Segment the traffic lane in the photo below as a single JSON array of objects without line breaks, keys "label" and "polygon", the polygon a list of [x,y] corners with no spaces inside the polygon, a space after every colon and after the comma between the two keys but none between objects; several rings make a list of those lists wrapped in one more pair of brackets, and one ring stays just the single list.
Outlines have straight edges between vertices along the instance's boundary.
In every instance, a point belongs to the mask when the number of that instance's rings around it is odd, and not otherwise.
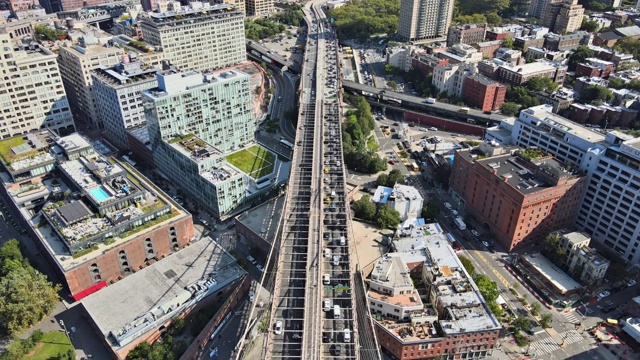
[{"label": "traffic lane", "polygon": [[291,159],[292,154],[292,150],[282,144],[279,139],[275,139],[269,135],[262,134],[261,132],[256,135],[256,139],[259,144],[264,146],[281,154]]},{"label": "traffic lane", "polygon": [[[215,359],[232,359],[236,346],[239,342],[246,324],[242,323],[246,320],[244,315],[250,313],[247,311],[248,301],[245,300],[238,305],[233,311],[231,316],[218,332],[214,339],[210,339],[206,347],[202,357],[206,359],[208,358]],[[211,356],[212,350],[217,349],[217,355]]]}]

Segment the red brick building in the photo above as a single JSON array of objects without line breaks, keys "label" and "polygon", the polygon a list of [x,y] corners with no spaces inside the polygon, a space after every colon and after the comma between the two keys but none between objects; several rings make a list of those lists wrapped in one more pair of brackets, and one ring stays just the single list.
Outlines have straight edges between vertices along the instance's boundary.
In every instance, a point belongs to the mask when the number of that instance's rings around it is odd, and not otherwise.
[{"label": "red brick building", "polygon": [[500,40],[504,40],[509,35],[505,32],[496,32],[492,30],[486,30],[485,35],[485,39],[488,41]]},{"label": "red brick building", "polygon": [[[580,201],[586,178],[570,171],[564,171],[562,163],[550,157],[541,157],[531,162],[523,156],[509,153],[510,149],[500,149],[504,154],[478,160],[478,154],[484,154],[475,149],[471,151],[456,151],[450,179],[450,188],[454,195],[463,205],[465,210],[494,235],[499,242],[509,251],[524,246],[541,243],[545,236],[552,231],[571,226]],[[493,146],[485,143],[480,148]]]},{"label": "red brick building", "polygon": [[483,58],[491,59],[495,57],[496,53],[502,46],[503,40],[496,40],[494,41],[487,41],[478,43],[473,45],[476,49],[482,53]]},{"label": "red brick building", "polygon": [[483,111],[490,111],[499,109],[501,105],[505,102],[506,86],[488,78],[480,74],[475,74],[465,79],[463,90],[463,99],[470,105],[478,107]]},{"label": "red brick building", "polygon": [[427,75],[432,74],[435,67],[440,66],[448,65],[449,63],[448,59],[441,59],[434,55],[428,54],[421,54],[412,58],[412,67],[419,70],[422,74]]},{"label": "red brick building", "polygon": [[615,65],[613,62],[602,60],[595,58],[588,58],[585,63],[579,63],[576,68],[575,72],[577,77],[581,76],[606,78],[615,71]]}]

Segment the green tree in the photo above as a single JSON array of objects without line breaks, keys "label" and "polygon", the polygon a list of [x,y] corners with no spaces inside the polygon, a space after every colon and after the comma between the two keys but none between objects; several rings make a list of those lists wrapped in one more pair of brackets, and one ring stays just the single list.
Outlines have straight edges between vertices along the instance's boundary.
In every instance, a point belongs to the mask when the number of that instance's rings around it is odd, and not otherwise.
[{"label": "green tree", "polygon": [[510,102],[505,102],[500,108],[501,115],[502,114],[508,116],[515,116],[517,115],[519,111],[519,107],[516,103]]},{"label": "green tree", "polygon": [[282,12],[276,14],[276,18],[281,22],[288,25],[299,26],[304,23],[304,15],[302,9],[299,5],[292,5],[287,8]]},{"label": "green tree", "polygon": [[608,80],[609,82],[608,86],[611,88],[616,89],[620,89],[625,87],[626,85],[624,81],[620,78],[616,77],[611,77]]},{"label": "green tree", "polygon": [[376,212],[376,206],[369,195],[363,195],[360,199],[352,203],[352,208],[354,211],[356,217],[363,219],[368,221],[374,219]]},{"label": "green tree", "polygon": [[574,71],[578,64],[584,62],[586,58],[594,57],[594,52],[587,46],[581,45],[574,51],[569,58],[568,67],[570,71]]},{"label": "green tree", "polygon": [[475,274],[475,267],[469,258],[468,258],[464,256],[459,256],[459,258],[462,264],[468,273],[472,276]]},{"label": "green tree", "polygon": [[497,26],[502,24],[502,19],[497,13],[493,12],[491,13],[489,13],[486,15],[487,23],[491,25]]},{"label": "green tree", "polygon": [[489,303],[495,302],[500,294],[496,283],[487,276],[483,274],[474,274],[473,279],[480,291],[485,300]]},{"label": "green tree", "polygon": [[384,66],[384,70],[386,74],[390,75],[394,75],[400,73],[400,69],[390,64],[385,64]]},{"label": "green tree", "polygon": [[531,325],[531,323],[529,319],[525,317],[519,316],[517,318],[513,320],[512,325],[515,331],[526,331],[530,329]]},{"label": "green tree", "polygon": [[381,228],[396,229],[399,224],[401,220],[400,215],[397,210],[385,204],[384,204],[379,207],[378,212],[376,218],[377,225]]},{"label": "green tree", "polygon": [[385,173],[383,173],[379,175],[376,180],[376,185],[379,186],[387,186],[388,180],[388,175]]},{"label": "green tree", "polygon": [[584,17],[580,29],[581,30],[589,32],[596,32],[599,28],[600,27],[598,23],[599,22],[589,20],[587,17]]},{"label": "green tree", "polygon": [[429,199],[429,200],[426,205],[424,205],[422,209],[421,216],[426,219],[432,219],[436,217],[440,212],[440,207],[438,203],[433,199]]},{"label": "green tree", "polygon": [[589,85],[580,92],[580,99],[582,102],[587,104],[592,103],[596,103],[607,102],[611,100],[614,96],[612,92],[607,87],[598,85]]},{"label": "green tree", "polygon": [[529,108],[535,106],[540,105],[540,103],[538,99],[536,97],[527,95],[527,96],[522,97],[521,102],[523,108]]},{"label": "green tree", "polygon": [[536,302],[533,302],[531,305],[531,313],[535,316],[537,316],[539,313],[541,309],[541,307],[540,303]]},{"label": "green tree", "polygon": [[403,183],[404,181],[404,176],[400,170],[394,169],[389,172],[387,180],[387,185],[385,185],[389,187],[393,187],[398,183]]},{"label": "green tree", "polygon": [[390,81],[388,81],[386,85],[391,88],[391,89],[395,91],[397,90],[397,86],[398,86],[396,82],[392,80]]},{"label": "green tree", "polygon": [[640,39],[636,39],[629,37],[624,37],[619,39],[615,44],[613,48],[614,50],[625,53],[633,55],[635,59],[640,61]]},{"label": "green tree", "polygon": [[531,78],[524,84],[526,89],[531,92],[535,93],[543,91],[546,91],[550,93],[555,92],[559,86],[558,84],[548,77],[543,77],[537,76]]},{"label": "green tree", "polygon": [[509,37],[505,37],[503,40],[502,46],[506,48],[514,49],[515,47],[514,40]]},{"label": "green tree", "polygon": [[546,313],[541,316],[540,325],[545,328],[550,328],[551,326],[552,320],[552,316],[548,313]]}]

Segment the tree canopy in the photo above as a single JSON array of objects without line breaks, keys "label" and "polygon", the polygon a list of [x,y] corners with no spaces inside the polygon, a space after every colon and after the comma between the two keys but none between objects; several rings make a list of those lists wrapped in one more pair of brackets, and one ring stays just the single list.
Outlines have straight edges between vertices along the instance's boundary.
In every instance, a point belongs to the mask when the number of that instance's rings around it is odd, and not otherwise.
[{"label": "tree canopy", "polygon": [[618,40],[614,46],[613,49],[617,51],[633,55],[635,59],[640,61],[640,39],[636,39],[629,37],[624,37]]},{"label": "tree canopy", "polygon": [[589,32],[594,32],[598,30],[600,26],[598,22],[590,20],[586,17],[584,17],[580,29]]},{"label": "tree canopy", "polygon": [[51,313],[58,299],[58,292],[61,286],[50,283],[45,275],[36,271],[23,256],[17,240],[11,238],[0,250],[0,334],[16,335],[36,324]]},{"label": "tree canopy", "polygon": [[429,199],[429,201],[423,206],[421,214],[423,218],[428,219],[432,219],[436,217],[440,212],[440,207],[438,203],[433,199]]},{"label": "tree canopy", "polygon": [[286,27],[282,24],[279,24],[270,19],[266,18],[259,18],[254,20],[245,20],[245,34],[246,38],[251,39],[255,41],[259,41],[261,39],[270,38],[284,31]]},{"label": "tree canopy", "polygon": [[506,102],[501,106],[500,110],[501,114],[508,116],[515,116],[517,115],[519,111],[519,105],[513,102]]},{"label": "tree canopy", "polygon": [[377,225],[382,228],[396,229],[399,224],[401,220],[399,212],[386,204],[382,204],[378,209],[378,212],[376,218]]},{"label": "tree canopy", "polygon": [[613,93],[607,87],[598,85],[589,85],[580,92],[580,99],[582,102],[587,104],[592,103],[598,103],[607,102],[614,98]]},{"label": "tree canopy", "polygon": [[576,66],[580,63],[584,62],[586,59],[594,56],[594,51],[589,48],[589,47],[584,45],[580,45],[571,55],[569,58],[568,67],[569,71],[575,71]]},{"label": "tree canopy", "polygon": [[464,256],[459,256],[459,258],[464,267],[468,273],[472,276],[475,274],[475,267],[469,258],[468,258]]},{"label": "tree canopy", "polygon": [[286,8],[283,12],[277,13],[275,17],[281,22],[288,25],[299,26],[304,23],[304,15],[302,9],[299,5],[293,5]]},{"label": "tree canopy", "polygon": [[367,40],[371,35],[386,34],[396,34],[398,25],[400,6],[400,0],[363,0],[359,1],[349,1],[343,6],[328,11],[328,18],[334,18],[334,23],[337,28],[339,38],[344,39],[357,39],[361,41]]},{"label": "tree canopy", "polygon": [[355,217],[368,221],[374,220],[376,213],[376,204],[374,203],[369,195],[363,195],[360,199],[353,202],[351,206],[355,213]]},{"label": "tree canopy", "polygon": [[386,162],[375,153],[371,153],[367,147],[367,140],[375,125],[370,106],[364,97],[361,96],[357,97],[350,97],[349,100],[357,110],[349,110],[346,114],[346,120],[342,126],[342,136],[345,164],[349,169],[369,174],[375,173],[381,171],[386,170],[387,166]]}]

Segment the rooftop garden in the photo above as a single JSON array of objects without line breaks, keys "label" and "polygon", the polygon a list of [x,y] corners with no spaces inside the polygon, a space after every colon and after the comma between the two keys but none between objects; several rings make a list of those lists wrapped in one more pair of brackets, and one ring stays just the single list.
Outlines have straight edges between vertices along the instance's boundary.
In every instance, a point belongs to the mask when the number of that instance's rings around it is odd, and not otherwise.
[{"label": "rooftop garden", "polygon": [[30,151],[18,154],[15,154],[11,149],[15,147],[24,144],[25,140],[20,136],[15,137],[11,138],[0,141],[0,158],[7,164],[11,164],[11,162],[24,158],[28,156],[37,154],[39,152],[37,150],[33,149]]},{"label": "rooftop garden", "polygon": [[258,179],[273,172],[276,158],[275,155],[258,145],[255,145],[247,149],[243,149],[226,157],[228,162],[242,171],[248,174],[255,179]]},{"label": "rooftop garden", "polygon": [[151,52],[151,51],[147,46],[147,44],[142,41],[138,41],[134,40],[128,43],[128,45],[141,51],[146,53],[147,52]]},{"label": "rooftop garden", "polygon": [[519,151],[519,155],[526,159],[530,161],[534,161],[549,157],[550,157],[550,154],[549,154],[543,150],[538,148],[528,148],[526,149],[520,149]]},{"label": "rooftop garden", "polygon": [[191,133],[181,136],[177,136],[172,139],[167,142],[171,144],[178,142],[189,139],[195,136],[196,135]]}]

